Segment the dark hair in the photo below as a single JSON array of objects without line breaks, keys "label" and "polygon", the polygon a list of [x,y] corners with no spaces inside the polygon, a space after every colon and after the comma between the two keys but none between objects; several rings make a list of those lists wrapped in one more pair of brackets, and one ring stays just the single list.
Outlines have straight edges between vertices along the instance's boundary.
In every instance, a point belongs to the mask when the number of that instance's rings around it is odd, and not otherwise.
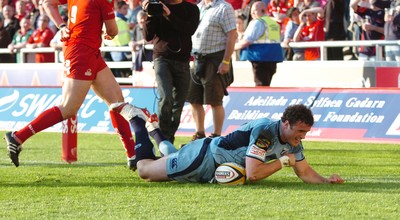
[{"label": "dark hair", "polygon": [[288,18],[292,18],[291,17],[293,13],[293,12],[297,10],[297,11],[299,10],[295,7],[292,7],[288,9],[286,13],[286,15]]},{"label": "dark hair", "polygon": [[374,0],[372,4],[376,7],[380,8],[381,9],[390,8],[391,2],[390,0]]},{"label": "dark hair", "polygon": [[314,119],[312,111],[306,106],[302,104],[297,104],[295,105],[291,105],[286,108],[281,118],[281,122],[289,121],[290,126],[292,126],[298,122],[302,122],[308,125],[312,126],[314,123]]},{"label": "dark hair", "polygon": [[128,4],[124,1],[118,1],[116,4],[116,8],[119,9]]}]

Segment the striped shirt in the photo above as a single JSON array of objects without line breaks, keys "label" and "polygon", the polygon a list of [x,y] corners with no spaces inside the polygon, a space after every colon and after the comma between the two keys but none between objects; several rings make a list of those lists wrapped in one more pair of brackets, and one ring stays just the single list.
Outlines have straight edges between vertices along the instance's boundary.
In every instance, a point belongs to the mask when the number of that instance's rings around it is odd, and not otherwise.
[{"label": "striped shirt", "polygon": [[236,20],[233,8],[231,5],[224,0],[214,0],[210,5],[205,5],[204,0],[198,4],[200,12],[200,23],[196,31],[192,37],[193,47],[192,53],[209,54],[225,50],[226,48],[227,34],[228,32],[236,29]]}]

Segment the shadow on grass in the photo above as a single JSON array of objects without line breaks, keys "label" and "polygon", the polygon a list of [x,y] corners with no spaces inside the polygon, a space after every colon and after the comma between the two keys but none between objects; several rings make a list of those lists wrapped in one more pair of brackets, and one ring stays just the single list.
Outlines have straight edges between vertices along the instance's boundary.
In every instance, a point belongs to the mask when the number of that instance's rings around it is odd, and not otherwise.
[{"label": "shadow on grass", "polygon": [[400,178],[394,178],[390,179],[383,179],[379,183],[379,179],[373,180],[369,179],[370,181],[366,180],[362,182],[349,180],[342,184],[308,184],[301,182],[288,182],[270,181],[266,180],[259,183],[255,183],[247,185],[245,187],[258,189],[263,188],[284,189],[292,191],[305,191],[342,192],[360,192],[377,193],[381,193],[385,191],[400,193],[399,182],[400,184]]},{"label": "shadow on grass", "polygon": [[[148,183],[138,177],[137,173],[130,170],[122,163],[99,163],[77,162],[70,164],[63,162],[45,163],[41,162],[29,161],[21,164],[21,167],[16,168],[11,164],[0,163],[3,172],[10,172],[8,176],[16,175],[20,175],[19,179],[4,179],[4,175],[0,180],[0,187],[95,187],[99,188],[116,187],[174,188],[180,189],[205,188],[209,188],[217,190],[222,188],[229,189],[237,189],[242,188],[246,190],[266,190],[270,189],[298,191],[345,192],[363,192],[374,193],[389,192],[400,193],[400,177],[396,176],[380,178],[379,176],[359,176],[346,179],[345,184],[306,184],[302,182],[296,177],[285,176],[280,180],[276,178],[270,178],[257,182],[236,187],[224,186],[216,184],[184,183],[171,182],[163,183]],[[344,166],[341,164],[329,164],[329,166]],[[94,168],[90,170],[80,170],[83,168]],[[35,169],[43,166],[43,170]],[[119,168],[111,172],[109,168],[114,169]],[[72,169],[77,169],[75,172],[71,173]],[[29,168],[35,168],[32,172]],[[321,166],[327,165],[325,164],[318,164]]]},{"label": "shadow on grass", "polygon": [[[96,163],[78,162],[71,163],[61,162],[50,162],[46,163],[42,162],[38,163],[34,162],[24,162],[20,163],[20,168],[27,167],[45,167],[46,169],[57,168],[71,168],[75,167],[79,168],[84,167],[106,167],[125,166],[123,165],[125,164],[112,162],[108,163],[103,163],[105,162],[100,163]],[[14,167],[14,165],[10,163],[11,164],[0,164],[0,167]]]},{"label": "shadow on grass", "polygon": [[86,177],[82,180],[71,174],[65,175],[44,176],[37,178],[30,182],[19,183],[14,181],[8,182],[0,181],[0,188],[5,187],[54,187],[58,188],[79,187],[102,188],[128,187],[139,188],[155,188],[155,190],[162,188],[174,188],[185,191],[189,191],[193,189],[197,190],[202,188],[206,189],[225,190],[244,190],[248,191],[257,190],[278,190],[301,191],[332,192],[356,192],[379,193],[385,192],[399,194],[400,190],[399,186],[400,180],[399,178],[387,179],[383,179],[382,182],[355,182],[349,181],[343,184],[306,184],[302,182],[283,182],[275,180],[273,181],[264,180],[256,183],[247,184],[242,186],[225,186],[216,184],[212,184],[167,182],[157,182],[151,183],[140,179],[137,174],[128,170],[126,171],[133,173],[119,177],[114,177],[111,179],[107,177],[98,177],[94,176]]}]

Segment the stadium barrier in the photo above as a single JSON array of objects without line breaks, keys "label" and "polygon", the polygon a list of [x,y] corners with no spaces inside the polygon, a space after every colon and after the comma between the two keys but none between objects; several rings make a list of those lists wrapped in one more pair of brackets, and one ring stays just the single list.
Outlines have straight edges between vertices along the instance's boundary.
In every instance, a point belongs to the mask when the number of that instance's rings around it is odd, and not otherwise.
[{"label": "stadium barrier", "polygon": [[[314,114],[315,124],[312,129],[307,135],[307,140],[323,140],[343,141],[400,143],[400,109],[398,105],[400,101],[400,90],[396,88],[358,88],[354,89],[332,88],[290,88],[255,87],[251,88],[228,88],[229,96],[224,97],[225,118],[222,131],[224,135],[241,125],[251,120],[263,117],[267,117],[278,120],[287,106],[292,104],[301,103],[311,107]],[[61,99],[61,87],[14,87],[0,87],[0,130],[16,130],[26,125],[46,109],[58,104]],[[110,120],[108,108],[105,103],[90,90],[79,111],[77,121],[71,127],[71,131],[86,132],[114,133],[115,131]],[[122,91],[126,101],[140,107],[145,107],[152,112],[156,112],[157,95],[153,88],[143,88],[122,86]],[[189,103],[186,103],[183,109],[181,120],[177,135],[191,136],[196,129]],[[205,131],[209,135],[213,130],[212,112],[210,106],[205,106]],[[45,131],[62,132],[62,124],[60,123]]]},{"label": "stadium barrier", "polygon": [[[271,83],[271,87],[298,87],[351,88],[366,88],[378,86],[382,87],[400,87],[399,63],[382,61],[382,47],[388,45],[399,45],[399,41],[333,41],[327,42],[302,42],[290,43],[289,46],[298,48],[305,47],[319,47],[321,51],[321,61],[285,61],[278,64],[277,71]],[[2,64],[0,68],[1,73],[0,86],[17,85],[17,86],[62,85],[62,66],[58,63],[59,51],[52,48],[38,48],[32,49],[24,48],[19,51],[23,62],[26,62],[25,55],[40,52],[46,52],[55,53],[56,63],[36,64],[32,63],[12,64]],[[324,128],[311,131],[308,136],[317,137],[316,139],[351,140],[355,139],[359,141],[399,141],[400,115],[393,117],[393,124],[389,128],[385,127],[387,132],[381,138],[372,135],[362,136],[368,133],[375,133],[363,128],[358,129],[338,128]],[[345,47],[347,46],[376,46],[377,55],[374,62],[350,61],[325,61],[327,47]],[[63,160],[69,163],[77,160],[77,131],[86,131],[78,129],[86,122],[79,124],[76,120],[68,120],[63,123],[63,150],[62,156]],[[144,62],[145,72],[134,74],[132,78],[116,78],[120,84],[156,87],[154,73],[151,62]],[[235,80],[231,87],[249,87],[254,86],[250,62],[233,61]],[[382,116],[372,112],[364,114],[357,112],[353,114],[339,114],[333,113],[325,118],[349,117],[350,118],[367,118],[364,120],[381,120]],[[244,110],[244,114],[235,110],[230,112],[229,117],[243,117],[247,120],[256,115],[260,116],[269,115],[275,117],[280,113],[264,113],[260,110]],[[188,105],[186,107],[178,134],[185,135],[193,133],[193,121],[189,120],[186,124],[184,119],[188,119],[187,111]],[[134,61],[134,56],[131,61],[119,62],[107,62],[110,68],[131,68]],[[6,121],[0,129],[13,130],[23,125],[23,122]],[[102,47],[100,51],[130,51],[130,47]],[[110,131],[103,126],[92,126],[90,131]],[[224,129],[225,133],[238,126],[230,124],[228,117],[228,128]],[[7,97],[2,96],[0,100],[0,111]],[[0,53],[9,53],[8,49],[0,49]],[[212,125],[208,124],[207,131],[211,129]],[[372,102],[367,99],[359,102]],[[148,45],[146,49],[151,49],[152,45]],[[266,96],[266,101],[271,96]],[[343,90],[337,90],[338,94]],[[207,110],[208,119],[210,113]],[[99,119],[101,123],[107,123]],[[149,108],[150,104],[144,105]],[[189,131],[186,130],[189,125]],[[337,136],[329,135],[331,133]]]},{"label": "stadium barrier", "polygon": [[[285,61],[278,64],[276,73],[272,81],[271,86],[278,87],[300,86],[309,87],[317,86],[322,87],[372,87],[376,86],[375,75],[376,71],[376,67],[382,67],[384,71],[380,71],[380,75],[384,75],[386,67],[396,70],[399,66],[399,62],[393,61],[389,62],[383,60],[382,52],[384,46],[393,45],[400,45],[400,41],[373,40],[375,41],[333,41],[311,42],[293,42],[289,43],[290,47],[295,48],[318,47],[321,51],[321,61],[315,61],[311,62],[305,61]],[[356,46],[375,46],[377,51],[375,61],[326,61],[326,49],[330,47],[353,47]],[[121,85],[147,86],[156,86],[154,72],[151,62],[143,62],[144,71],[132,73],[132,77],[116,78]],[[251,63],[247,61],[237,61],[233,58],[235,80],[232,85],[234,87],[246,87],[254,85]],[[53,48],[36,48],[34,49],[24,48],[20,50],[22,55],[40,52],[55,52],[55,57],[59,57],[59,51]],[[132,56],[132,61],[114,62],[106,62],[111,69],[122,68],[131,68],[136,57]],[[101,47],[102,52],[118,51],[123,52],[127,52],[131,51],[131,47]],[[8,71],[14,71],[15,67],[22,68],[21,64],[13,64],[16,66],[8,66]],[[62,72],[61,66],[48,67],[53,68],[55,72]],[[9,53],[9,49],[0,49],[0,53]],[[29,67],[25,71],[27,75],[34,70]],[[152,49],[153,45],[145,45],[146,49]],[[397,74],[392,74],[391,79]],[[383,81],[386,77],[380,77]]]},{"label": "stadium barrier", "polygon": [[[320,48],[321,61],[327,61],[327,48],[334,47],[357,47],[362,46],[375,47],[376,51],[375,61],[382,61],[383,57],[383,46],[393,46],[400,45],[400,40],[365,40],[363,41],[324,41],[302,42],[289,42],[289,48]],[[35,49],[27,48],[23,48],[19,50],[22,56],[22,63],[26,62],[24,54],[29,53],[47,52],[51,53],[51,52],[55,53],[56,62],[58,62],[57,56],[61,51],[50,47],[46,47],[44,48],[33,48]],[[127,46],[119,47],[114,47],[108,46],[106,47],[102,47],[99,49],[103,52],[132,52],[131,48]],[[11,52],[6,48],[0,48],[0,54],[8,54]],[[153,49],[153,45],[149,44],[144,46],[146,49],[151,50]],[[132,62],[136,61],[135,60],[134,56],[132,56]],[[282,47],[286,46],[281,42]],[[14,50],[14,53],[18,52],[18,50]]]}]

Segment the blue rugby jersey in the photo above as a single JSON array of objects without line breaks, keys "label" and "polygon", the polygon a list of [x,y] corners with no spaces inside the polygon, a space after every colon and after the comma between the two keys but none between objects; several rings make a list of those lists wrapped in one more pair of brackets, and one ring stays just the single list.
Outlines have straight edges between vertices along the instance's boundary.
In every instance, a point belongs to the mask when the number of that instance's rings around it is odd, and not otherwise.
[{"label": "blue rugby jersey", "polygon": [[217,164],[221,164],[225,162],[235,162],[245,167],[245,156],[251,157],[259,160],[265,162],[280,158],[283,155],[287,153],[291,153],[295,155],[297,161],[301,161],[305,158],[303,154],[303,147],[301,143],[297,146],[292,146],[287,143],[282,143],[279,137],[281,132],[280,129],[280,125],[281,121],[276,121],[266,118],[263,118],[251,121],[243,125],[234,131],[225,136],[214,139],[210,144],[211,151]]}]

